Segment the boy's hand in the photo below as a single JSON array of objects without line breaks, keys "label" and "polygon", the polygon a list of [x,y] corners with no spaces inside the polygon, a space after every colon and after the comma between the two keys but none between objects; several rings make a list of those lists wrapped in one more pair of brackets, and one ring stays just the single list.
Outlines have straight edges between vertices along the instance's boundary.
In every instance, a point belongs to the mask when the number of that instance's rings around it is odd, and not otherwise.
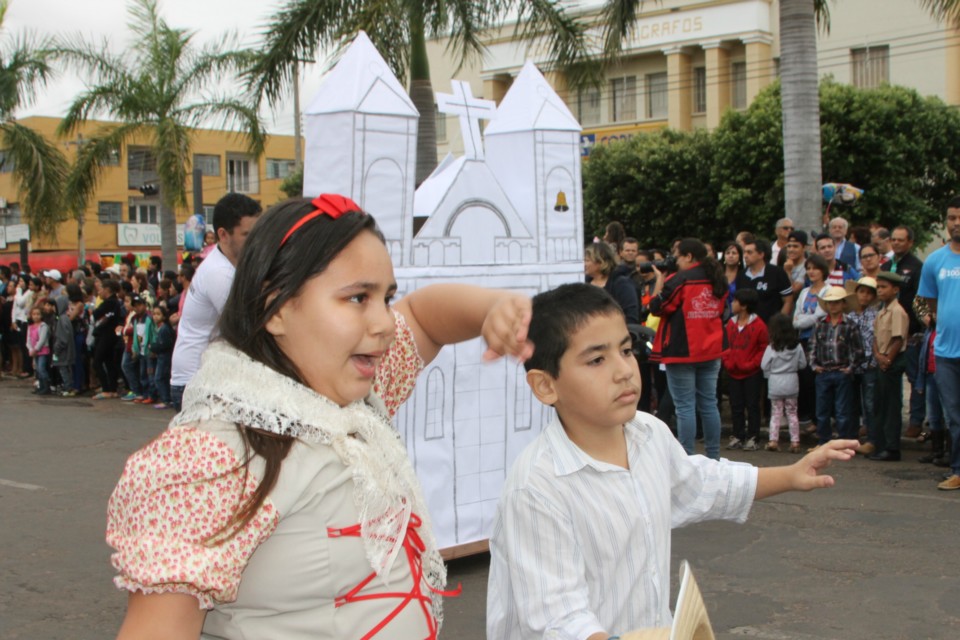
[{"label": "boy's hand", "polygon": [[483,355],[483,361],[492,361],[502,356],[512,356],[523,362],[533,355],[534,346],[526,337],[532,315],[532,302],[529,297],[518,294],[509,294],[491,308],[482,325],[481,335],[489,346]]},{"label": "boy's hand", "polygon": [[815,489],[832,487],[835,482],[834,477],[827,475],[820,475],[819,472],[828,467],[834,461],[844,461],[849,460],[855,456],[855,450],[859,443],[855,440],[833,440],[818,447],[795,464],[790,466],[793,472],[793,490],[808,491]]}]

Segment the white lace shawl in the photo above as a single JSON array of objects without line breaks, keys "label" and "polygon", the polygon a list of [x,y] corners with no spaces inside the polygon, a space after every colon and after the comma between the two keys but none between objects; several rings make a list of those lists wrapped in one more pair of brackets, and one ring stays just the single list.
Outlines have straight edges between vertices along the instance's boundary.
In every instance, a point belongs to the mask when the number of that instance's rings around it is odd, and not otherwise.
[{"label": "white lace shawl", "polygon": [[[442,589],[446,581],[446,570],[437,548],[420,485],[403,443],[391,424],[383,402],[372,393],[367,399],[341,407],[307,387],[250,358],[222,341],[211,344],[205,352],[200,370],[185,389],[182,411],[173,419],[172,426],[190,424],[215,419],[330,446],[352,473],[355,486],[354,495],[360,518],[361,536],[371,568],[386,582],[402,545],[411,513],[415,513],[423,520],[419,533],[426,548],[422,555],[424,577],[434,590]],[[442,619],[441,596],[433,592],[433,613],[439,624]]]}]

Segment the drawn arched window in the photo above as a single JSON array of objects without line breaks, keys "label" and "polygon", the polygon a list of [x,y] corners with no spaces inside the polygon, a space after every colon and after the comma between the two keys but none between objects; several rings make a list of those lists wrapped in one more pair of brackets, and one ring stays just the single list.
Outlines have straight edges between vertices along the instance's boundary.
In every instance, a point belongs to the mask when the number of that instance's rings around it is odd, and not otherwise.
[{"label": "drawn arched window", "polygon": [[531,392],[526,382],[526,375],[523,365],[518,365],[514,381],[515,391],[514,413],[515,411],[514,431],[525,431],[532,429],[532,405]]},{"label": "drawn arched window", "polygon": [[427,401],[424,440],[432,440],[443,439],[444,435],[444,378],[443,373],[439,368],[435,368],[428,374],[426,387]]}]

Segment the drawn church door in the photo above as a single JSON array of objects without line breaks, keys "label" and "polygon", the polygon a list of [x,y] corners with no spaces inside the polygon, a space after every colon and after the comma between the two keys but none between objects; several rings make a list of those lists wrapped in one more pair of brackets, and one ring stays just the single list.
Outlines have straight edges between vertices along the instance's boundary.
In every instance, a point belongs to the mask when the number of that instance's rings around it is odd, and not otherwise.
[{"label": "drawn church door", "polygon": [[446,236],[460,239],[461,247],[461,264],[495,264],[495,241],[499,238],[510,237],[510,231],[505,219],[501,212],[489,204],[482,202],[465,203],[452,217],[447,227]]}]

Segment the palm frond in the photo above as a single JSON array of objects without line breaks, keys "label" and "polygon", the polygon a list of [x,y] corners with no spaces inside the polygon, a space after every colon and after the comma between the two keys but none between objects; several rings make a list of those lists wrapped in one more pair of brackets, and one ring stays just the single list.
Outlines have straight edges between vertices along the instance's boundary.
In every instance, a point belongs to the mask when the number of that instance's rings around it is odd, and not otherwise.
[{"label": "palm frond", "polygon": [[553,63],[565,73],[569,85],[574,88],[597,82],[600,75],[601,67],[600,62],[588,46],[587,25],[582,19],[568,14],[557,0],[528,0],[519,4],[519,19],[517,30],[521,38],[539,41],[549,53]]},{"label": "palm frond", "polygon": [[620,54],[624,42],[631,33],[643,7],[644,0],[608,0],[603,7],[601,14],[603,37],[603,53],[609,59],[614,59]]},{"label": "palm frond", "polygon": [[59,136],[71,135],[85,122],[91,117],[98,113],[106,113],[118,111],[122,104],[126,94],[124,85],[99,85],[78,95],[70,105],[67,112],[59,124],[56,131]]},{"label": "palm frond", "polygon": [[497,3],[474,2],[470,0],[447,0],[449,1],[437,4],[433,14],[425,14],[431,18],[429,26],[431,36],[438,37],[450,33],[446,51],[450,54],[458,57],[457,72],[473,57],[482,55],[487,48],[482,40],[485,30],[495,26],[499,15],[496,11]]},{"label": "palm frond", "polygon": [[258,58],[258,54],[251,50],[243,50],[239,48],[239,39],[232,33],[215,43],[210,43],[197,53],[188,55],[184,58],[185,66],[171,91],[181,95],[188,95],[204,89],[208,86],[211,79],[219,80],[220,76],[225,73],[239,74],[254,64]]},{"label": "palm frond", "polygon": [[116,156],[129,139],[142,129],[139,124],[122,124],[102,126],[92,137],[86,139],[79,148],[66,180],[64,198],[67,208],[78,218],[83,216],[106,168],[112,166]]},{"label": "palm frond", "polygon": [[818,27],[824,34],[828,34],[830,32],[831,24],[831,15],[828,0],[814,0],[814,8]]},{"label": "palm frond", "polygon": [[350,0],[289,0],[270,20],[263,30],[263,47],[256,61],[243,73],[248,85],[258,98],[263,96],[269,103],[275,103],[281,99],[285,88],[291,80],[293,71],[301,60],[313,60],[317,54],[317,48],[333,44],[341,30],[341,25],[352,17],[357,2]]},{"label": "palm frond", "polygon": [[155,138],[153,149],[157,162],[157,171],[161,184],[161,198],[166,205],[172,209],[187,206],[186,193],[187,173],[190,162],[191,132],[189,128],[171,118],[167,118],[157,124],[154,132]]},{"label": "palm frond", "polygon": [[960,0],[919,0],[921,5],[937,20],[943,22],[947,22],[954,27],[960,27]]},{"label": "palm frond", "polygon": [[0,117],[10,117],[17,108],[31,104],[39,92],[55,74],[50,63],[52,40],[48,38],[36,38],[28,34],[19,34],[0,55]]},{"label": "palm frond", "polygon": [[43,238],[55,238],[58,225],[66,219],[67,213],[63,205],[62,197],[67,171],[67,161],[55,144],[49,141],[36,131],[12,121],[0,123],[0,145],[14,162],[13,175],[21,197],[21,209],[33,232]]},{"label": "palm frond", "polygon": [[218,99],[189,105],[171,114],[174,119],[190,127],[196,128],[208,123],[211,119],[218,118],[220,127],[234,131],[237,138],[246,138],[248,153],[258,159],[264,152],[266,137],[262,121],[256,107],[248,103],[231,99]]},{"label": "palm frond", "polygon": [[89,79],[90,83],[114,83],[122,81],[128,81],[130,77],[125,59],[109,50],[109,42],[105,39],[95,43],[86,41],[80,33],[61,37],[53,43],[49,51],[51,57],[64,65],[66,69],[74,70],[80,75]]}]

